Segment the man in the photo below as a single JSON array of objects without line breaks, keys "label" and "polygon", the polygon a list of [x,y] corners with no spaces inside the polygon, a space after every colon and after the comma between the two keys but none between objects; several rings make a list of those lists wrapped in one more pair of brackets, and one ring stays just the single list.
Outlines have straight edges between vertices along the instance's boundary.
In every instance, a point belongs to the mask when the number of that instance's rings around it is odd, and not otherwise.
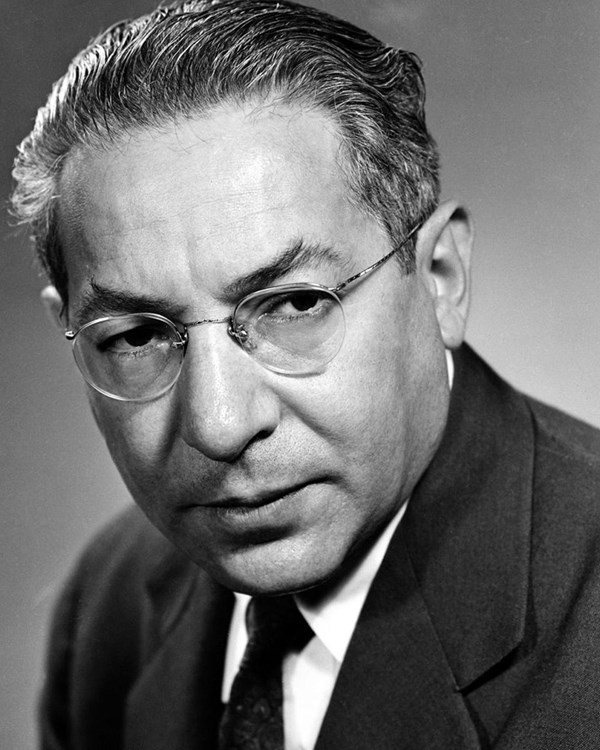
[{"label": "man", "polygon": [[[15,211],[32,226],[38,250],[52,282],[43,298],[70,340],[87,386],[93,413],[132,496],[145,515],[128,510],[87,549],[56,610],[41,714],[43,748],[362,748],[519,748],[594,748],[600,745],[599,511],[600,439],[596,431],[512,391],[463,342],[469,295],[471,228],[467,212],[455,202],[440,203],[436,148],[425,127],[420,66],[412,54],[387,48],[365,32],[315,10],[271,0],[193,0],[114,27],[79,55],[51,94],[16,162]],[[290,644],[273,616],[259,612],[284,608],[305,630]],[[246,607],[252,646],[269,627],[262,661],[246,656]],[[248,694],[261,693],[247,714]]]}]

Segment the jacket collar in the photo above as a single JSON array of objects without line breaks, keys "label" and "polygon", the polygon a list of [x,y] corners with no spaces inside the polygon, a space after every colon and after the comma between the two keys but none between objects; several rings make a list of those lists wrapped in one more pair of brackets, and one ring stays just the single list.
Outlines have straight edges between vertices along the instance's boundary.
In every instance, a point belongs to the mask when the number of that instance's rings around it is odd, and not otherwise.
[{"label": "jacket collar", "polygon": [[476,750],[481,747],[476,727],[462,698],[455,688],[455,681],[434,628],[411,565],[401,524],[393,540],[394,550],[384,560],[369,594],[341,668],[319,736],[315,750],[338,748],[349,750]]},{"label": "jacket collar", "polygon": [[456,373],[447,427],[437,454],[418,486],[409,505],[403,524],[408,552],[428,610],[455,677],[457,688],[464,689],[499,663],[519,645],[525,633],[529,574],[534,447],[534,433],[531,415],[524,399],[497,376],[465,345],[455,357]]}]

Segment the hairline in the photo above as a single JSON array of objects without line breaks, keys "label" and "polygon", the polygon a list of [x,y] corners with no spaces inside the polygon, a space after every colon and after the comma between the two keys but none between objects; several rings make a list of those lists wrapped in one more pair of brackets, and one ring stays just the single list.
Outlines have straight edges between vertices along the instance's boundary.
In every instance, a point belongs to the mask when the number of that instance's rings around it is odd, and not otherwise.
[{"label": "hairline", "polygon": [[340,123],[328,108],[306,96],[294,96],[292,92],[280,91],[262,95],[255,94],[249,97],[230,96],[216,103],[172,114],[165,114],[151,123],[146,124],[117,122],[106,126],[104,133],[96,132],[93,138],[85,137],[75,144],[64,154],[61,165],[54,176],[55,193],[49,204],[49,210],[54,211],[56,232],[58,236],[62,265],[66,272],[67,285],[69,276],[68,272],[63,229],[66,219],[65,212],[61,209],[68,203],[70,215],[75,211],[75,221],[83,221],[85,209],[74,208],[72,199],[63,188],[67,170],[76,168],[78,158],[90,154],[108,153],[123,146],[137,137],[154,133],[167,133],[170,128],[176,128],[183,122],[207,120],[229,107],[241,109],[250,104],[252,108],[246,113],[246,117],[253,117],[263,109],[284,106],[300,114],[305,108],[322,116],[331,126],[336,145],[335,161],[343,178],[347,201],[367,218],[374,220],[387,235],[388,231],[382,216],[370,207],[361,193],[361,187],[352,175],[352,155]]}]

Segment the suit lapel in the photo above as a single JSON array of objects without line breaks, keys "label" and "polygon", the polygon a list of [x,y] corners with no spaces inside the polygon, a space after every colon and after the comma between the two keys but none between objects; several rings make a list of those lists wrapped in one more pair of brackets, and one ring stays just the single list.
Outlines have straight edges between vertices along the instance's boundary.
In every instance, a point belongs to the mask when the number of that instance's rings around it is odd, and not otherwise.
[{"label": "suit lapel", "polygon": [[351,750],[471,750],[480,747],[477,735],[455,683],[419,589],[406,548],[403,532],[401,527],[393,539],[394,555],[387,555],[372,586],[340,672],[315,750],[329,750],[336,747]]},{"label": "suit lapel", "polygon": [[480,738],[461,691],[485,679],[491,668],[502,669],[502,662],[522,643],[527,621],[533,445],[532,420],[522,398],[494,375],[466,346],[455,359],[456,373],[447,428],[435,458],[414,491],[406,513],[371,588],[341,670],[315,750],[343,747],[349,750],[385,749],[406,750],[463,750],[485,746],[485,737]]},{"label": "suit lapel", "polygon": [[164,750],[171,747],[180,750],[211,750],[215,747],[221,707],[220,697],[224,655],[233,601],[233,596],[188,562],[176,565],[180,569],[167,575],[162,564],[158,577],[148,585],[156,633],[149,636],[160,644],[141,674],[130,695],[127,709],[126,750]]},{"label": "suit lapel", "polygon": [[465,689],[501,663],[523,640],[527,623],[534,450],[534,434],[531,415],[523,398],[503,382],[466,346],[455,356],[456,374],[447,429],[435,458],[413,494],[403,521],[409,555],[425,602],[460,689]]}]

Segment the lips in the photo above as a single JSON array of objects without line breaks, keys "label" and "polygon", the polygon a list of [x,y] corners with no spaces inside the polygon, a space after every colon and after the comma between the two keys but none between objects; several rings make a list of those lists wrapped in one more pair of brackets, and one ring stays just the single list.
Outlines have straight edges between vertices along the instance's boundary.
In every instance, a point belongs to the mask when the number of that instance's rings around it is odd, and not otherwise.
[{"label": "lips", "polygon": [[322,511],[323,495],[318,490],[317,483],[310,481],[282,487],[265,489],[249,492],[219,492],[215,501],[187,506],[186,512],[190,513],[205,530],[210,527],[214,542],[218,539],[222,544],[235,545],[236,547],[269,543],[289,536],[315,524]]},{"label": "lips", "polygon": [[250,510],[272,504],[296,493],[314,482],[304,482],[293,485],[276,489],[262,490],[256,493],[232,494],[215,502],[207,503],[206,507],[214,508],[233,509],[246,509]]}]

